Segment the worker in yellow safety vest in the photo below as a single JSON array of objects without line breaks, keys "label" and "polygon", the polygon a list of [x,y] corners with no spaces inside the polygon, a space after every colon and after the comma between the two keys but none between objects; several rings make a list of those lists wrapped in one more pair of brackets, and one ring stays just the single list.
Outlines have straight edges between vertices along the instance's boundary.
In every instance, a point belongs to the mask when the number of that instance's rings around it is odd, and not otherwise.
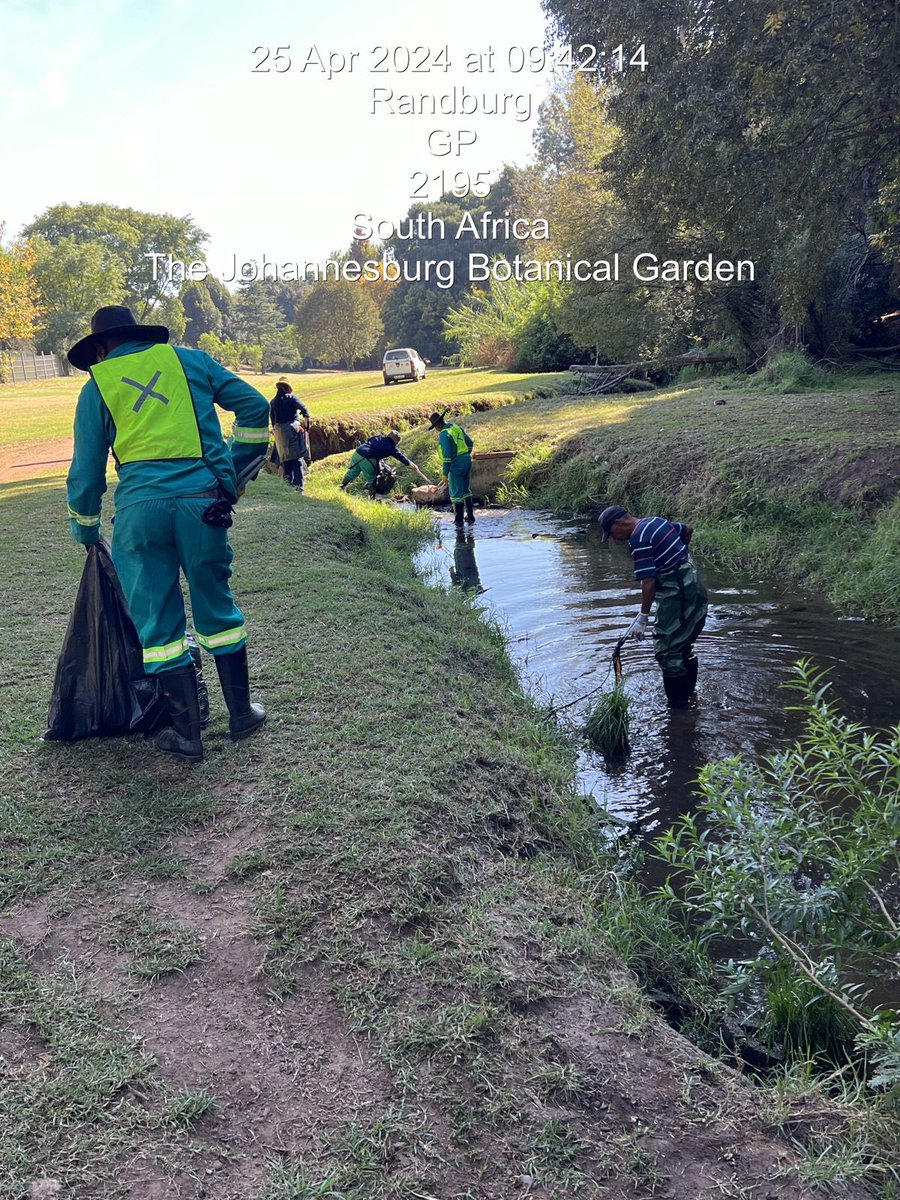
[{"label": "worker in yellow safety vest", "polygon": [[[100,540],[101,498],[106,489],[107,459],[111,448],[118,475],[112,557],[142,645],[145,672],[159,676],[171,723],[156,736],[158,748],[190,762],[203,757],[196,677],[187,638],[180,572],[184,573],[189,589],[197,642],[214,657],[229,713],[232,740],[244,739],[261,726],[267,715],[260,705],[251,703],[244,620],[230,589],[232,552],[226,532],[241,489],[240,480],[267,448],[269,407],[265,397],[202,351],[169,345],[166,327],[138,324],[128,307],[108,305],[94,313],[89,334],[68,351],[69,362],[92,376],[79,393],[74,424],[74,454],[67,482],[68,511],[73,538],[88,547]],[[214,404],[236,415],[230,446],[224,440]]]},{"label": "worker in yellow safety vest", "polygon": [[439,444],[442,462],[442,476],[448,487],[450,499],[454,509],[454,522],[457,527],[463,526],[463,511],[465,507],[465,522],[472,524],[475,520],[470,483],[473,441],[466,431],[457,423],[447,424],[444,420],[446,413],[432,413],[429,420],[431,428],[439,432]]}]

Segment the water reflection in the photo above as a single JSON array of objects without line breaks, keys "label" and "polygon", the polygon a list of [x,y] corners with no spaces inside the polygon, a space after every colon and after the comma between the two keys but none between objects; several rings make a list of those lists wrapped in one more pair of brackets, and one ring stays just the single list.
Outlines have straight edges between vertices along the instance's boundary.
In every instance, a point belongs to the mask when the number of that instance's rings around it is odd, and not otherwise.
[{"label": "water reflection", "polygon": [[[649,833],[691,808],[698,770],[705,762],[740,753],[756,758],[786,744],[801,731],[797,714],[784,711],[794,700],[781,686],[790,678],[792,663],[805,656],[830,669],[834,694],[847,716],[873,727],[889,726],[900,717],[900,682],[895,671],[896,641],[894,632],[839,618],[818,597],[782,591],[772,584],[723,576],[702,563],[702,544],[695,548],[710,595],[710,615],[696,647],[700,662],[696,708],[674,712],[667,708],[650,638],[627,644],[623,655],[626,687],[632,701],[632,752],[624,766],[610,771],[599,756],[585,750],[580,759],[581,786],[618,816]],[[478,515],[476,564],[474,537],[455,538],[449,523],[441,522],[438,543],[420,556],[420,568],[435,581],[452,582],[480,597],[478,602],[506,627],[511,651],[528,685],[544,698],[565,705],[611,680],[611,650],[638,608],[639,594],[627,549],[602,543],[596,526],[573,525],[539,513],[494,511]],[[568,711],[576,719],[585,706],[577,704]]]},{"label": "water reflection", "polygon": [[485,589],[482,585],[475,553],[475,537],[473,533],[457,529],[452,553],[453,557],[449,569],[450,584],[476,596],[484,593]]}]

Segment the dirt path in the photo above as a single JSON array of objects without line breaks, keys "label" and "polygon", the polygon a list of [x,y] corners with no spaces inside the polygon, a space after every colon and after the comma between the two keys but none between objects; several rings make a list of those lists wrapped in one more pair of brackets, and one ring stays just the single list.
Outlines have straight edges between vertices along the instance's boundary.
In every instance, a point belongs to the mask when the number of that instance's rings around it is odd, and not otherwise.
[{"label": "dirt path", "polygon": [[[120,1194],[138,1200],[249,1200],[262,1194],[273,1162],[304,1162],[313,1180],[330,1178],[323,1146],[355,1144],[363,1158],[382,1143],[370,1166],[372,1189],[352,1195],[414,1197],[561,1200],[571,1194],[626,1200],[652,1196],[676,1200],[739,1196],[747,1200],[798,1200],[807,1194],[795,1179],[796,1154],[775,1132],[745,1080],[702,1054],[647,1011],[628,977],[615,970],[602,982],[564,970],[555,996],[528,1000],[542,951],[521,926],[512,907],[490,917],[506,951],[500,966],[517,994],[517,1032],[496,1089],[510,1089],[544,1134],[536,1142],[474,1129],[461,1142],[451,1129],[460,1122],[461,1080],[434,1060],[421,1066],[423,1083],[445,1074],[443,1104],[425,1098],[414,1118],[415,1140],[385,1122],[385,1112],[403,1110],[402,1085],[369,1039],[354,1030],[334,993],[340,981],[319,959],[299,965],[291,994],[273,1001],[262,967],[267,950],[254,913],[260,882],[234,880],[228,866],[258,847],[266,830],[239,824],[227,833],[207,828],[171,839],[160,851],[198,869],[192,888],[181,881],[128,878],[90,894],[65,918],[52,918],[58,895],[19,908],[0,921],[0,932],[18,937],[39,977],[64,971],[100,1000],[103,1016],[123,1039],[137,1038],[154,1059],[156,1076],[169,1095],[204,1092],[216,1097],[211,1111],[192,1124],[189,1146],[172,1132],[122,1155],[114,1171],[71,1192],[81,1200],[107,1200]],[[203,947],[199,963],[149,983],[134,980],[129,956],[110,944],[120,914],[136,904],[195,933]],[[32,1040],[3,1043],[6,1069],[14,1079],[42,1048]],[[346,1193],[284,1191],[280,1197]],[[412,1180],[424,1178],[433,1191],[415,1191]],[[835,1194],[863,1198],[851,1187]]]},{"label": "dirt path", "polygon": [[38,442],[32,442],[22,445],[14,444],[0,447],[0,483],[26,483],[35,478],[66,473],[72,457],[73,438],[69,435]]}]

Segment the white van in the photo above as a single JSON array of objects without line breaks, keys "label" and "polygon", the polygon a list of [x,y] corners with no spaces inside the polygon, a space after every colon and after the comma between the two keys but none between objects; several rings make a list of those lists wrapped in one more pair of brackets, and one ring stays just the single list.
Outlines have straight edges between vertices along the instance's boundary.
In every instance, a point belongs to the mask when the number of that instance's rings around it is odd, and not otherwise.
[{"label": "white van", "polygon": [[410,348],[386,350],[383,361],[383,377],[385,385],[404,379],[411,379],[414,383],[426,377],[426,364],[416,351]]}]

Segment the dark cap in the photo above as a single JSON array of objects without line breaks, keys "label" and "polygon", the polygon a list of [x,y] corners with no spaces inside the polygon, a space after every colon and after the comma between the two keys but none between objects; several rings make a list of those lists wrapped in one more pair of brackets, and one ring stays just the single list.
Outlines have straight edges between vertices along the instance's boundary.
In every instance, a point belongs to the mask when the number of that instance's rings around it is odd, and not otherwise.
[{"label": "dark cap", "polygon": [[615,505],[611,505],[604,509],[600,514],[599,521],[602,532],[602,541],[606,541],[610,536],[610,531],[613,524],[620,519],[627,515],[627,510],[621,506]]},{"label": "dark cap", "polygon": [[439,429],[444,423],[444,419],[446,415],[446,410],[441,413],[435,412],[430,415],[429,421],[432,428]]},{"label": "dark cap", "polygon": [[67,354],[69,362],[77,368],[86,371],[97,362],[97,340],[104,337],[116,337],[135,341],[162,344],[168,342],[169,330],[163,326],[139,324],[128,307],[119,305],[103,306],[95,312],[91,321],[91,333],[73,346]]}]

